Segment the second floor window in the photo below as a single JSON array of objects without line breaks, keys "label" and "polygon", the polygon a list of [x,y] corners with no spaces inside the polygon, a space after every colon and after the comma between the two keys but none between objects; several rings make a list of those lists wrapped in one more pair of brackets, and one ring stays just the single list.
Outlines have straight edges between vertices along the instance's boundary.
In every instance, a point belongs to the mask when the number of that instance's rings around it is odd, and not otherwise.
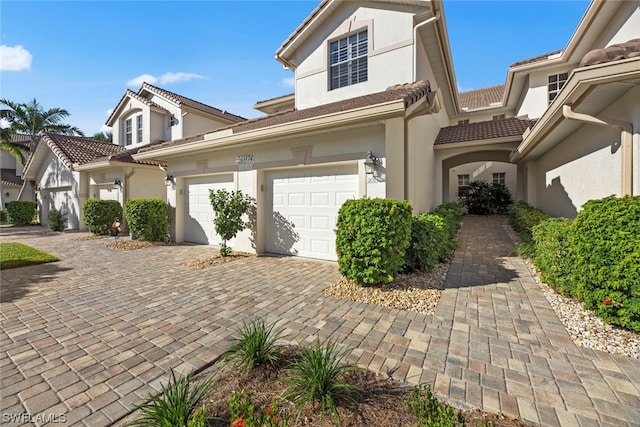
[{"label": "second floor window", "polygon": [[125,122],[125,145],[131,145],[133,141],[132,120],[133,119],[127,119]]},{"label": "second floor window", "polygon": [[494,185],[495,184],[506,184],[506,173],[494,173],[492,175]]},{"label": "second floor window", "polygon": [[548,76],[548,103],[551,104],[561,90],[565,84],[568,78],[568,73],[562,73]]},{"label": "second floor window", "polygon": [[137,138],[136,142],[141,144],[143,137],[143,117],[144,116],[140,115],[136,117],[137,127]]},{"label": "second floor window", "polygon": [[330,43],[329,49],[330,79],[329,85],[331,90],[367,81],[367,74],[368,66],[367,62],[368,48],[368,35],[367,30],[365,30]]}]

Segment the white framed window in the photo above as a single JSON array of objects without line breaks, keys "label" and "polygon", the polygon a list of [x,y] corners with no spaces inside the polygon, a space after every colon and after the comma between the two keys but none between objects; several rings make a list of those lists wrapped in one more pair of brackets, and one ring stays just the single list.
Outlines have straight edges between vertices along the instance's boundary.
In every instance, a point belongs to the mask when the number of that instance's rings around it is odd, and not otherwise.
[{"label": "white framed window", "polygon": [[125,145],[131,145],[133,141],[132,121],[131,117],[125,121]]},{"label": "white framed window", "polygon": [[492,176],[494,185],[495,184],[501,184],[505,185],[506,183],[506,173],[502,172],[500,173],[493,173]]},{"label": "white framed window", "polygon": [[137,137],[136,141],[137,143],[141,143],[143,138],[143,116],[139,114],[136,118],[137,126]]},{"label": "white framed window", "polygon": [[548,103],[551,104],[563,87],[568,79],[568,73],[559,73],[561,74],[549,75],[548,78]]},{"label": "white framed window", "polygon": [[368,31],[364,30],[359,32],[337,40],[330,43],[329,48],[329,90],[335,89],[367,81],[368,65]]},{"label": "white framed window", "polygon": [[462,175],[458,175],[458,187],[466,186],[469,185],[470,181],[470,175],[468,174],[464,174]]},{"label": "white framed window", "polygon": [[505,114],[500,114],[498,115],[494,115],[492,116],[492,120],[500,120],[505,119]]},{"label": "white framed window", "polygon": [[458,120],[458,125],[462,125],[469,124],[469,119],[460,119],[462,120]]}]

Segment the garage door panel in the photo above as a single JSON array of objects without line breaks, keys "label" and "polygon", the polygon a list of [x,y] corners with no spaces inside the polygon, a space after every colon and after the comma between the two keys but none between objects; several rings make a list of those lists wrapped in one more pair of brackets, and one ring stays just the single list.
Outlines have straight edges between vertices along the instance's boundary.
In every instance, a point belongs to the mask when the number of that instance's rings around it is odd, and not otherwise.
[{"label": "garage door panel", "polygon": [[266,176],[267,188],[268,211],[273,213],[268,225],[267,232],[266,251],[285,254],[295,254],[307,257],[335,260],[335,235],[334,230],[339,209],[346,200],[357,197],[358,183],[357,166],[353,165],[299,169],[273,172]]},{"label": "garage door panel", "polygon": [[233,175],[224,175],[220,176],[213,176],[185,179],[185,201],[187,202],[185,208],[185,241],[190,242],[209,244],[221,244],[221,239],[215,232],[213,223],[214,215],[213,209],[210,203],[209,190],[215,190],[224,189],[228,191],[234,190]]}]

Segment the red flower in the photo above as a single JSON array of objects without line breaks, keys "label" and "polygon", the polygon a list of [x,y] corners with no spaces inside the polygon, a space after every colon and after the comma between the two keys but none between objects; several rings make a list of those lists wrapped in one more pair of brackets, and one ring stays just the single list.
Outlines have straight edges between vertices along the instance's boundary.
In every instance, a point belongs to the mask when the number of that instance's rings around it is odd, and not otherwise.
[{"label": "red flower", "polygon": [[603,302],[605,305],[609,305],[611,304],[611,300],[606,298],[603,301]]},{"label": "red flower", "polygon": [[271,407],[267,407],[265,410],[265,414],[269,416],[272,415],[272,411]]},{"label": "red flower", "polygon": [[236,419],[231,423],[231,427],[246,427],[246,423],[242,417]]}]

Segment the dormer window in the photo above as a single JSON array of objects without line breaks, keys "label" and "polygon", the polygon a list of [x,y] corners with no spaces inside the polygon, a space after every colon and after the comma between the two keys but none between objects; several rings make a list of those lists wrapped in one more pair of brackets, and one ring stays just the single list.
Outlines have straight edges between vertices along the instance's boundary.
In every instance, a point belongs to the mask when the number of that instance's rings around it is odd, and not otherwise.
[{"label": "dormer window", "polygon": [[133,142],[132,120],[131,118],[130,118],[125,121],[125,145],[131,145]]},{"label": "dormer window", "polygon": [[549,75],[548,78],[548,103],[551,104],[563,87],[568,79],[568,73],[559,73],[561,74]]},{"label": "dormer window", "polygon": [[329,47],[330,79],[329,85],[331,90],[367,81],[367,72],[368,66],[367,62],[368,48],[368,32],[365,30],[331,42]]}]

